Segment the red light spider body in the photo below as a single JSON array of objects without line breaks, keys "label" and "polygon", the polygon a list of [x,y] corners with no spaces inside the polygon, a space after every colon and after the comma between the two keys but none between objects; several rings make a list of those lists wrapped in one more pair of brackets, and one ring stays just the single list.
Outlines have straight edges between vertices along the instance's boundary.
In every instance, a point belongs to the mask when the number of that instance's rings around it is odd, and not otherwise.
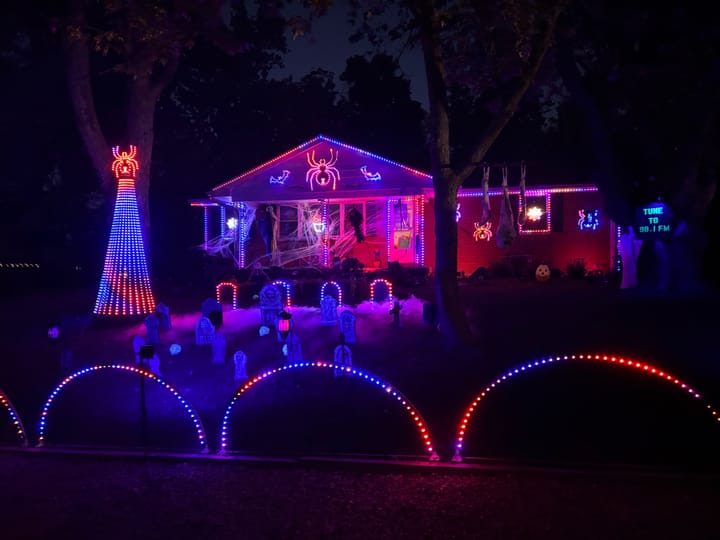
[{"label": "red light spider body", "polygon": [[319,187],[327,187],[332,181],[332,189],[336,190],[336,183],[340,178],[340,173],[334,166],[338,158],[338,151],[333,154],[333,150],[331,147],[329,160],[322,158],[317,161],[315,159],[315,151],[307,154],[307,160],[310,167],[306,174],[306,182],[310,182],[311,192],[313,189],[313,184],[315,181]]}]

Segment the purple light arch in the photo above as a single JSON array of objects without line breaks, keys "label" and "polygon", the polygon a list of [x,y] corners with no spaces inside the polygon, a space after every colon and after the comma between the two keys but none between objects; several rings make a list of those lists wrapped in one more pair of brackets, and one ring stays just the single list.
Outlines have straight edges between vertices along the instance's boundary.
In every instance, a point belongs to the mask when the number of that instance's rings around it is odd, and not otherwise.
[{"label": "purple light arch", "polygon": [[[588,354],[552,356],[533,361],[511,369],[484,388],[482,392],[478,394],[464,411],[458,427],[455,445],[455,453],[452,460],[456,462],[462,461],[461,452],[469,421],[482,400],[494,389],[510,378],[538,367],[546,366],[569,361],[587,361],[603,363],[610,365],[629,367],[656,377],[673,384],[696,399],[702,400],[702,396],[694,389],[673,375],[650,364],[612,355]],[[716,421],[720,422],[720,413],[707,402],[703,402],[706,408]]]},{"label": "purple light arch", "polygon": [[342,370],[347,374],[369,382],[382,389],[401,404],[415,425],[424,447],[431,461],[436,461],[440,459],[433,447],[429,431],[426,423],[414,405],[398,390],[376,376],[358,369],[321,361],[314,362],[302,362],[285,365],[265,372],[254,377],[237,390],[227,407],[223,419],[221,429],[220,454],[227,452],[230,415],[237,401],[251,388],[260,382],[279,373],[297,369],[317,368],[329,370]]},{"label": "purple light arch", "polygon": [[12,424],[23,446],[27,446],[28,444],[25,430],[21,420],[17,412],[12,403],[2,389],[0,389],[0,405],[5,408],[9,415]]},{"label": "purple light arch", "polygon": [[55,399],[62,389],[75,379],[85,375],[103,370],[116,370],[125,371],[138,374],[150,380],[159,384],[171,392],[178,400],[188,413],[195,428],[197,435],[199,444],[203,452],[208,452],[206,434],[199,416],[195,410],[183,396],[172,386],[151,372],[131,366],[118,364],[112,364],[110,365],[98,365],[85,368],[74,373],[65,378],[51,393],[43,407],[39,424],[39,433],[38,446],[43,446],[45,443],[45,432],[49,410]]}]

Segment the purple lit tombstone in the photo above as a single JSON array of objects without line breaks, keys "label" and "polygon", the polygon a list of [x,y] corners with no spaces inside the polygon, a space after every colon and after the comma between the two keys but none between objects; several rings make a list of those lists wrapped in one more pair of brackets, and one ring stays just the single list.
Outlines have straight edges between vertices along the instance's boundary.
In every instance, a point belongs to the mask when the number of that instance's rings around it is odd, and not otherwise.
[{"label": "purple lit tombstone", "polygon": [[202,302],[201,307],[202,317],[209,317],[209,314],[213,311],[218,311],[222,312],[222,305],[214,298],[208,298]]},{"label": "purple lit tombstone", "polygon": [[348,310],[343,310],[340,315],[340,329],[341,333],[344,337],[346,343],[353,344],[357,342],[356,338],[355,327],[356,316],[352,312]]},{"label": "purple lit tombstone", "polygon": [[213,343],[215,331],[215,328],[207,317],[201,317],[198,322],[196,326],[196,345],[209,345]]},{"label": "purple lit tombstone", "polygon": [[303,360],[302,348],[299,336],[295,333],[291,332],[288,337],[286,341],[287,347],[287,362],[289,364],[302,362]]},{"label": "purple lit tombstone", "polygon": [[233,354],[233,360],[235,368],[234,379],[236,381],[244,381],[249,378],[246,370],[247,356],[243,351],[239,350]]},{"label": "purple lit tombstone", "polygon": [[340,376],[344,374],[347,368],[352,368],[352,354],[351,350],[343,341],[341,335],[341,341],[340,345],[336,346],[334,350],[334,364],[337,366],[334,371],[334,376]]},{"label": "purple lit tombstone", "polygon": [[260,292],[259,298],[260,302],[261,326],[276,327],[278,315],[283,308],[282,301],[282,296],[279,289],[274,285],[269,284],[263,287]]},{"label": "purple lit tombstone", "polygon": [[156,307],[156,312],[159,319],[159,328],[162,330],[169,330],[172,328],[170,312],[169,307],[163,303],[159,303]]},{"label": "purple lit tombstone", "polygon": [[146,344],[150,345],[154,345],[159,344],[159,327],[160,323],[158,317],[154,314],[150,314],[145,318],[144,323],[146,330]]},{"label": "purple lit tombstone", "polygon": [[329,295],[324,295],[320,303],[321,313],[321,325],[334,325],[338,323],[337,312],[337,300],[333,297]]},{"label": "purple lit tombstone", "polygon": [[135,363],[139,365],[140,363],[140,351],[141,347],[146,345],[146,342],[144,338],[136,335],[133,339],[133,347],[135,358]]}]

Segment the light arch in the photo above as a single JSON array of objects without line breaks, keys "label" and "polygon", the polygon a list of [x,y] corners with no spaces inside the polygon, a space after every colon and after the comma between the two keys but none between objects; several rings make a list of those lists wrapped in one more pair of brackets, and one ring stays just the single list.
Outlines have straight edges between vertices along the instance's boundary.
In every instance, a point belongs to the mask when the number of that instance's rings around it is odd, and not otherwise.
[{"label": "light arch", "polygon": [[230,415],[236,403],[247,391],[260,382],[282,372],[300,369],[310,369],[315,368],[335,371],[344,371],[346,375],[351,375],[375,385],[399,402],[408,414],[415,425],[425,450],[432,462],[440,459],[433,447],[428,427],[416,407],[398,390],[374,375],[359,369],[321,361],[313,362],[299,362],[285,365],[265,372],[254,377],[237,390],[227,407],[222,421],[220,441],[220,454],[227,452]]},{"label": "light arch", "polygon": [[702,401],[708,411],[716,421],[720,422],[720,415],[717,410],[708,403],[703,401],[702,396],[694,389],[673,375],[650,364],[612,355],[588,354],[552,356],[532,361],[526,364],[512,368],[484,388],[472,401],[469,406],[465,408],[458,427],[455,443],[455,452],[452,460],[457,462],[462,461],[461,453],[468,424],[479,404],[490,392],[512,377],[536,368],[570,361],[576,362],[580,361],[604,363],[621,367],[632,368],[656,377],[674,385],[694,398]]},{"label": "light arch", "polygon": [[370,293],[371,299],[370,297],[371,302],[375,303],[375,285],[378,283],[383,283],[387,287],[388,291],[388,296],[387,300],[391,302],[393,301],[393,294],[392,283],[386,279],[378,278],[370,283]]},{"label": "light arch", "polygon": [[0,391],[0,406],[5,408],[10,418],[10,420],[23,446],[28,446],[26,432],[19,416],[11,401],[1,388]]},{"label": "light arch", "polygon": [[216,285],[216,299],[219,304],[221,303],[222,290],[227,287],[231,288],[232,292],[232,309],[234,310],[238,309],[238,284],[231,282],[221,282]]},{"label": "light arch", "polygon": [[66,377],[51,393],[43,407],[39,424],[39,431],[38,446],[43,446],[45,443],[45,435],[47,420],[49,414],[49,410],[61,390],[74,380],[88,374],[104,370],[117,370],[135,373],[162,386],[174,395],[188,413],[197,433],[198,441],[202,452],[208,451],[206,434],[199,415],[186,399],[171,385],[153,373],[133,366],[118,364],[110,364],[92,366],[82,369]]},{"label": "light arch", "polygon": [[337,301],[338,299],[338,307],[342,307],[342,290],[340,286],[337,282],[333,281],[327,281],[322,284],[320,290],[320,301],[322,306],[322,301],[325,295],[325,290],[328,285],[334,286],[336,290],[338,296]]},{"label": "light arch", "polygon": [[277,286],[282,286],[286,294],[286,298],[285,307],[288,308],[292,306],[291,289],[292,289],[291,285],[288,281],[282,280],[276,280],[272,282],[272,285]]}]

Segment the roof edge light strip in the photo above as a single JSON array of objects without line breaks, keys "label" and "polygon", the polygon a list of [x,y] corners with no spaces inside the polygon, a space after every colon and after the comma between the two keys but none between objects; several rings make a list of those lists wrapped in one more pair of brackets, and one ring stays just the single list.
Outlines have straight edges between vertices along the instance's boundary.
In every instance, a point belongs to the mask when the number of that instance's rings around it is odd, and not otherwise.
[{"label": "roof edge light strip", "polygon": [[27,446],[28,444],[25,430],[17,411],[6,394],[0,389],[0,404],[7,410],[12,424],[23,446]]},{"label": "roof edge light strip", "polygon": [[39,424],[39,433],[38,446],[42,446],[46,443],[45,435],[50,408],[61,390],[74,380],[87,374],[103,370],[116,370],[125,371],[138,374],[161,385],[173,394],[188,413],[195,428],[199,444],[202,452],[208,452],[206,435],[199,415],[186,399],[171,385],[153,373],[136,367],[119,364],[112,364],[110,365],[101,365],[91,366],[80,370],[68,376],[52,391],[43,407]]},{"label": "roof edge light strip", "polygon": [[[599,191],[598,186],[587,185],[570,185],[566,186],[530,189],[526,189],[526,197],[539,196],[546,196],[550,194],[578,193],[593,192]],[[464,197],[482,197],[483,193],[481,188],[467,188],[469,189],[459,191],[457,196],[461,198]],[[488,192],[490,196],[496,196],[503,195],[503,188],[490,188]],[[508,188],[509,195],[520,195],[519,188]]]},{"label": "roof edge light strip", "polygon": [[220,453],[228,452],[229,434],[229,421],[231,413],[238,400],[257,384],[280,373],[298,369],[317,368],[336,371],[344,371],[346,375],[353,376],[373,384],[398,401],[414,423],[419,434],[425,451],[429,454],[429,459],[436,462],[439,458],[433,447],[429,430],[426,423],[415,406],[398,390],[388,383],[369,373],[355,368],[322,361],[303,362],[288,364],[265,372],[254,377],[238,389],[225,411],[222,422],[221,432]]},{"label": "roof edge light strip", "polygon": [[329,142],[339,146],[399,167],[415,175],[429,179],[433,179],[431,175],[413,168],[364,150],[323,135],[319,135],[259,165],[211,189],[213,192],[221,189],[236,181],[240,180],[257,172],[264,168],[280,161],[286,157],[294,153],[302,150],[320,141]]},{"label": "roof edge light strip", "polygon": [[[537,367],[547,366],[567,361],[595,361],[612,365],[629,367],[650,374],[675,385],[694,398],[702,400],[701,395],[690,386],[665,371],[646,363],[623,358],[618,356],[593,354],[581,354],[576,355],[552,356],[532,361],[526,364],[512,368],[485,387],[483,391],[475,397],[468,407],[464,410],[462,418],[459,424],[455,445],[455,453],[452,460],[456,462],[462,461],[461,452],[469,421],[483,399],[487,397],[490,392],[512,377],[529,371]],[[716,421],[720,422],[720,416],[717,410],[708,403],[704,403],[706,408]]]}]

